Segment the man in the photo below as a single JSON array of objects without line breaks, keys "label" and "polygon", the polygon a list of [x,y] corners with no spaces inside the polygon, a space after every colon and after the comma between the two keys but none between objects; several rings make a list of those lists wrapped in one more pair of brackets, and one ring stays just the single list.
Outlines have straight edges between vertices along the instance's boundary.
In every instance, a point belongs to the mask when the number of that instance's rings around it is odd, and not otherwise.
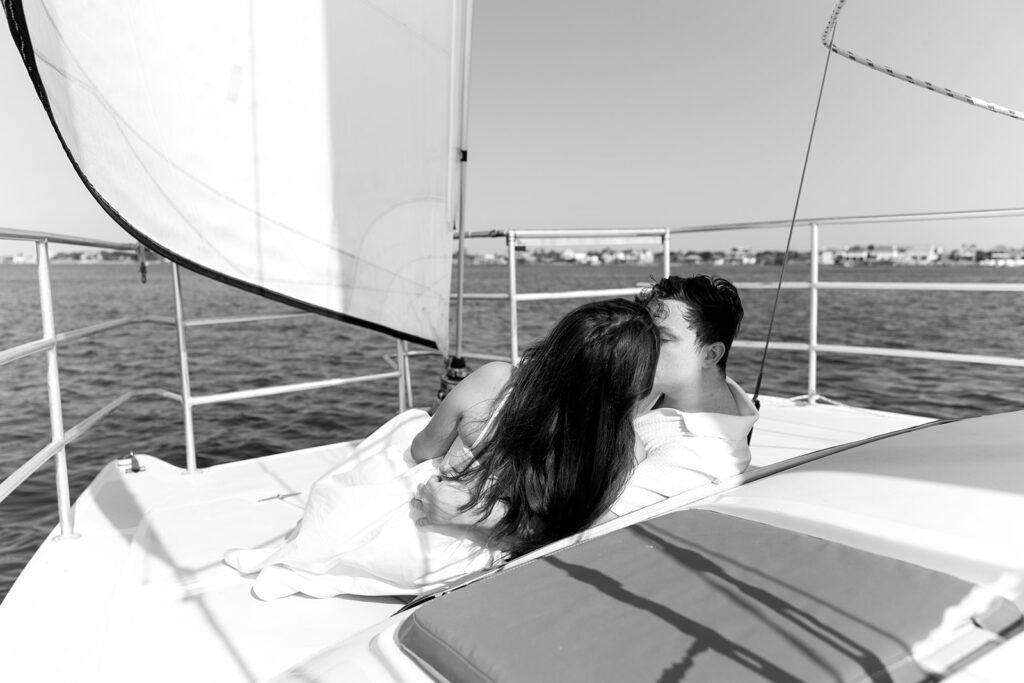
[{"label": "man", "polygon": [[[672,276],[662,279],[636,298],[649,307],[661,331],[661,346],[651,399],[651,410],[636,419],[638,463],[624,491],[601,521],[613,518],[702,485],[741,473],[750,463],[750,451],[746,439],[759,415],[744,391],[726,375],[727,356],[744,314],[735,286],[721,278],[700,275],[687,278]],[[434,480],[419,488],[419,507],[424,516],[420,523],[488,526],[472,511],[458,510],[467,500],[465,492],[451,482]]]},{"label": "man", "polygon": [[664,278],[636,298],[648,306],[661,331],[661,346],[652,395],[654,401],[651,411],[640,416],[634,423],[638,439],[647,455],[638,454],[638,465],[622,494],[603,519],[619,516],[679,493],[741,473],[749,464],[751,458],[747,437],[758,416],[756,409],[744,391],[726,375],[728,355],[743,316],[743,308],[736,288],[725,279],[700,275],[687,278],[672,276]]}]

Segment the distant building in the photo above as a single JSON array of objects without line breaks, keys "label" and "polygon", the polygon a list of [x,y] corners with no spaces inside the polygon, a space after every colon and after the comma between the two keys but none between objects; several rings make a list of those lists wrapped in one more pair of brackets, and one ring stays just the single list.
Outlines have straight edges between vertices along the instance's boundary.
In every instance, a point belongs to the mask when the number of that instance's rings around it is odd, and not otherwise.
[{"label": "distant building", "polygon": [[952,251],[950,255],[951,260],[958,261],[964,261],[975,262],[979,260],[979,250],[976,245],[972,243],[973,244],[963,244],[958,248]]},{"label": "distant building", "polygon": [[899,261],[900,259],[901,250],[895,245],[890,245],[888,248],[879,246],[875,248],[870,252],[873,256],[874,262],[885,263],[894,263]]},{"label": "distant building", "polygon": [[744,248],[739,248],[733,247],[729,252],[723,255],[723,265],[755,265],[757,262],[757,257],[751,250]]},{"label": "distant building", "polygon": [[978,261],[982,265],[1000,267],[1017,267],[1024,266],[1024,250],[1010,248],[1000,245],[993,249],[988,255],[988,257]]},{"label": "distant building", "polygon": [[863,265],[874,260],[873,253],[873,247],[866,248],[859,246],[845,247],[835,255],[835,261],[837,264],[850,265]]},{"label": "distant building", "polygon": [[680,262],[687,264],[700,264],[703,262],[703,258],[700,253],[693,251],[688,251],[677,258]]},{"label": "distant building", "polygon": [[930,245],[926,247],[921,246],[909,247],[901,249],[895,259],[895,262],[902,265],[928,265],[937,263],[941,260],[943,252],[941,248],[934,245]]}]

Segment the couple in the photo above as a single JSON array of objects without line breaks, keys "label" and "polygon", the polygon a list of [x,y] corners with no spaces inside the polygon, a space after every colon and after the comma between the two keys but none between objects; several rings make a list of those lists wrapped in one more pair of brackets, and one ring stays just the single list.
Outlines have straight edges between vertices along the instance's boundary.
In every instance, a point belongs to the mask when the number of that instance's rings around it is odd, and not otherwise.
[{"label": "couple", "polygon": [[224,561],[242,573],[260,573],[252,590],[263,600],[299,593],[322,598],[340,594],[387,595],[423,593],[465,573],[480,570],[685,490],[741,472],[751,459],[746,437],[758,414],[744,392],[724,374],[728,353],[743,314],[736,288],[721,278],[663,278],[633,302],[621,299],[582,305],[557,323],[548,337],[529,349],[516,369],[505,363],[488,363],[454,388],[429,420],[422,411],[405,411],[362,442],[352,457],[313,484],[301,522],[282,543],[272,547],[227,551]]}]

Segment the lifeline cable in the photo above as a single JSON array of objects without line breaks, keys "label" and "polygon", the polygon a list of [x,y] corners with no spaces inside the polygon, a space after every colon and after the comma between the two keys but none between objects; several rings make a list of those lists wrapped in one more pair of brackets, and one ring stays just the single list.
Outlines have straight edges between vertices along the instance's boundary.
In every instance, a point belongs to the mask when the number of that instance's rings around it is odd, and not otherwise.
[{"label": "lifeline cable", "polygon": [[[787,241],[778,283],[770,316],[767,334],[753,394],[752,400],[756,407],[760,410],[759,394],[771,336],[782,286],[796,220],[814,135],[830,61],[832,45],[831,41],[834,40],[835,26],[838,16],[838,7],[830,19],[826,34],[831,34],[829,45],[830,50],[826,58],[813,119],[807,146],[794,207],[788,234]],[[841,6],[845,0],[840,0]]]},{"label": "lifeline cable", "polygon": [[834,32],[839,14],[847,0],[839,0],[822,35],[822,42],[830,51],[857,63],[893,77],[929,90],[938,94],[942,94],[959,101],[1019,120],[1024,120],[1024,113],[931,83],[896,70],[886,65],[877,63],[847,50],[834,45]]}]

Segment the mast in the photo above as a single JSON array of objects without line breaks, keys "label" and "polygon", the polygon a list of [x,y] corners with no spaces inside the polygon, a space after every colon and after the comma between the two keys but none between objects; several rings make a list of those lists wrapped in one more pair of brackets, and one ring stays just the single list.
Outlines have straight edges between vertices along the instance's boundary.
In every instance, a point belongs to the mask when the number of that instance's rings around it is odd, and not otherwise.
[{"label": "mast", "polygon": [[453,61],[456,66],[453,75],[454,91],[458,101],[452,103],[453,118],[458,117],[456,148],[458,162],[457,185],[457,200],[455,208],[455,227],[458,233],[456,312],[456,343],[454,357],[464,364],[462,357],[464,293],[466,189],[467,177],[470,62],[473,0],[456,0],[458,5],[457,15],[461,15],[461,26],[456,26],[453,35],[455,41],[461,40],[461,51],[456,50],[458,56]]},{"label": "mast", "polygon": [[451,389],[470,373],[462,356],[464,295],[465,249],[465,217],[468,152],[467,147],[468,133],[469,85],[472,15],[472,0],[455,0],[453,15],[452,46],[452,77],[451,127],[453,143],[453,157],[457,165],[451,174],[452,194],[456,195],[452,203],[454,228],[457,232],[456,281],[456,337],[454,354],[447,353],[448,349],[438,349],[445,357],[445,368],[440,377],[440,384],[430,411],[434,412]]}]

